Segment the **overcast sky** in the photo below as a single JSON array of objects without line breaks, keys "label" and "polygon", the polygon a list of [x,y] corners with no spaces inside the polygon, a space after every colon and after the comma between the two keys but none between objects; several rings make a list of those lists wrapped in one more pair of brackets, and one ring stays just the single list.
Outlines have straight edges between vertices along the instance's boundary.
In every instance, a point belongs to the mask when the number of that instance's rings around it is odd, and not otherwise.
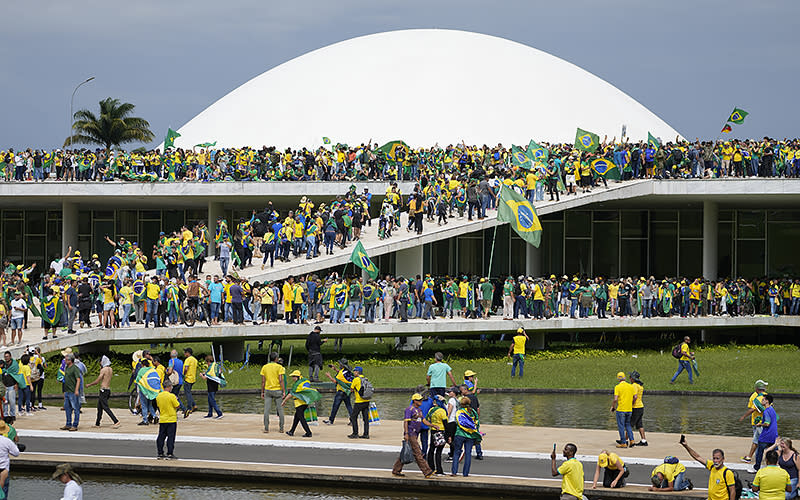
[{"label": "overcast sky", "polygon": [[[603,78],[647,107],[688,138],[715,138],[735,105],[752,113],[729,137],[798,137],[800,109],[797,92],[800,75],[800,0],[717,0],[566,0],[538,2],[532,0],[442,1],[270,0],[119,1],[115,0],[38,0],[3,2],[3,27],[0,31],[1,102],[0,147],[59,147],[68,133],[70,96],[76,84],[91,76],[97,77],[76,93],[75,108],[96,108],[99,100],[110,96],[136,105],[136,114],[149,121],[159,143],[169,126],[176,129],[225,94],[263,72],[311,50],[360,35],[407,28],[446,28],[474,31],[511,39],[559,56]],[[358,61],[340,61],[344,67]],[[502,76],[503,68],[490,68]]]}]

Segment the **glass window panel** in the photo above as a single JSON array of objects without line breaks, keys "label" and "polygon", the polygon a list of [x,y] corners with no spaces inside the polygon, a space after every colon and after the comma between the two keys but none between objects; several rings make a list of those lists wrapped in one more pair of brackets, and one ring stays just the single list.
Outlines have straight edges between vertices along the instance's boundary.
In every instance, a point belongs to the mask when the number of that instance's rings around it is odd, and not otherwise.
[{"label": "glass window panel", "polygon": [[680,275],[691,279],[697,277],[702,276],[702,254],[703,240],[680,240],[680,254],[679,271]]},{"label": "glass window panel", "polygon": [[734,211],[732,210],[719,210],[718,215],[718,220],[721,221],[733,221],[734,219]]},{"label": "glass window panel", "polygon": [[84,260],[88,260],[94,252],[91,241],[91,235],[78,235],[78,248],[80,251]]},{"label": "glass window panel", "polygon": [[[483,238],[467,237],[458,237],[457,268],[459,274],[465,273],[469,274],[477,272],[482,268],[482,248]],[[495,258],[498,260],[498,265],[507,266],[508,262],[503,262],[502,256],[498,253]],[[506,238],[506,251],[507,249],[507,240]]]},{"label": "glass window panel", "polygon": [[675,277],[677,273],[677,224],[668,222],[651,222],[650,240],[650,274],[659,279],[666,277]]},{"label": "glass window panel", "polygon": [[46,212],[42,210],[42,211],[27,210],[25,214],[25,226],[27,234],[43,234],[46,229]]},{"label": "glass window panel", "polygon": [[680,238],[702,238],[703,222],[703,215],[702,211],[690,210],[682,210],[680,213]]},{"label": "glass window panel", "polygon": [[208,217],[208,213],[207,209],[186,209],[186,222],[192,226],[197,224],[201,220],[205,221]]},{"label": "glass window panel", "polygon": [[[486,259],[482,266],[475,268],[475,272],[479,272],[482,275],[486,275],[489,271],[490,259],[491,261],[491,275],[496,277],[499,276],[506,276],[509,272],[509,268],[510,264],[508,258],[509,254],[510,236],[510,226],[507,224],[497,226],[496,239],[494,229],[488,229],[483,232],[477,234],[483,235],[483,246]],[[454,271],[463,272],[468,270],[462,267],[458,267]],[[494,239],[494,255],[492,259],[492,245]]]},{"label": "glass window panel", "polygon": [[137,222],[138,210],[117,210],[117,223],[116,230],[117,234],[124,235],[137,234]]},{"label": "glass window panel", "polygon": [[94,210],[94,211],[93,215],[95,219],[107,219],[114,220],[114,211],[112,210]]},{"label": "glass window panel", "polygon": [[38,265],[44,268],[45,262],[45,236],[25,236],[25,256],[24,261],[25,265],[29,265],[34,262],[38,263]]},{"label": "glass window panel", "polygon": [[559,212],[544,215],[540,216],[540,220],[543,221],[562,221],[564,212],[559,211]]},{"label": "glass window panel", "polygon": [[648,211],[621,211],[622,237],[647,238]]},{"label": "glass window panel", "polygon": [[528,243],[520,238],[513,235],[510,242],[511,247],[510,248],[511,256],[509,266],[510,264],[510,275],[515,276],[526,274],[526,265],[527,261],[526,250]]},{"label": "glass window panel", "polygon": [[154,220],[161,221],[161,212],[158,210],[139,210],[139,219]]},{"label": "glass window panel", "polygon": [[3,213],[3,218],[6,219],[23,219],[23,212],[19,210],[4,210]]},{"label": "glass window panel", "polygon": [[139,220],[139,243],[145,255],[150,259],[152,255],[152,250],[158,238],[160,230],[161,224],[160,220]]},{"label": "glass window panel", "polygon": [[22,263],[23,259],[23,220],[9,220],[5,219],[2,224],[3,251],[4,253],[3,257],[8,259],[12,262],[16,264]]},{"label": "glass window panel", "polygon": [[[164,232],[168,234],[174,231],[179,231],[184,222],[184,218],[185,214],[183,210],[164,210],[162,213],[163,218],[162,227]],[[238,222],[238,218],[228,219],[229,224],[229,228],[233,229]]]},{"label": "glass window panel", "polygon": [[651,221],[663,221],[661,222],[670,221],[677,221],[677,210],[653,210],[649,212]]},{"label": "glass window panel", "polygon": [[800,211],[784,210],[771,210],[767,212],[767,217],[769,222],[778,221],[796,222],[800,221]]},{"label": "glass window panel", "polygon": [[91,219],[92,211],[78,211],[78,234],[91,234]]},{"label": "glass window panel", "polygon": [[50,220],[61,220],[62,216],[62,211],[60,210],[49,210],[47,216],[49,221]]},{"label": "glass window panel", "polygon": [[733,236],[733,223],[729,222],[725,222],[718,225],[718,278],[723,279],[732,275],[733,265],[733,254],[732,250]]},{"label": "glass window panel", "polygon": [[770,223],[768,230],[768,275],[772,276],[787,277],[795,277],[800,276],[800,260],[797,259],[797,249],[800,248],[800,223],[787,223]]},{"label": "glass window panel", "polygon": [[564,246],[563,233],[564,227],[562,222],[543,222],[542,238],[539,250],[541,254],[543,274],[555,274],[560,275],[564,272],[563,259],[563,250]]},{"label": "glass window panel", "polygon": [[615,221],[611,222],[594,222],[594,228],[593,261],[592,274],[595,276],[601,276],[606,277],[619,275],[619,224]]},{"label": "glass window panel", "polygon": [[765,213],[764,211],[750,211],[738,210],[738,231],[737,236],[739,239],[744,238],[763,238],[765,235],[765,223],[764,219]]},{"label": "glass window panel", "polygon": [[565,227],[567,237],[591,237],[591,211],[570,211],[565,213]]},{"label": "glass window panel", "polygon": [[[62,224],[60,220],[49,220],[47,223],[47,231],[46,235],[47,241],[47,258],[51,259],[57,255],[61,256],[62,252],[61,244],[62,236]],[[50,260],[49,261],[45,264],[49,264]]]},{"label": "glass window panel", "polygon": [[615,221],[619,220],[619,212],[615,210],[594,210],[593,213],[593,221]]},{"label": "glass window panel", "polygon": [[737,242],[737,252],[736,256],[737,264],[737,277],[742,277],[748,279],[763,276],[765,271],[765,246],[763,240],[741,240]]},{"label": "glass window panel", "polygon": [[[648,276],[647,267],[647,240],[621,240],[621,272],[619,276],[623,277]],[[608,277],[615,277],[617,276],[609,274]]]},{"label": "glass window panel", "polygon": [[588,239],[567,239],[565,242],[565,260],[564,265],[565,273],[570,275],[574,274],[587,275],[591,274],[591,241]]},{"label": "glass window panel", "polygon": [[93,238],[93,247],[88,255],[93,253],[97,253],[100,260],[103,264],[107,261],[113,253],[114,247],[108,244],[104,237],[107,236],[115,240],[114,227],[114,220],[93,220],[93,230],[92,234]]}]

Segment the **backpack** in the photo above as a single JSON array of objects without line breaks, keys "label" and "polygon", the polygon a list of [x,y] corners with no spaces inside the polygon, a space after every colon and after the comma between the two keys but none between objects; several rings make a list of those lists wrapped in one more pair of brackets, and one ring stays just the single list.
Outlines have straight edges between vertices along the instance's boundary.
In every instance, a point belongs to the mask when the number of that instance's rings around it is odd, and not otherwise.
[{"label": "backpack", "polygon": [[673,348],[672,352],[672,356],[676,358],[676,359],[680,359],[682,356],[681,345],[683,344],[678,344]]},{"label": "backpack", "polygon": [[5,372],[2,375],[2,380],[3,384],[7,387],[12,387],[17,384],[17,382],[9,373]]},{"label": "backpack", "polygon": [[359,391],[359,395],[364,399],[370,399],[374,393],[374,388],[370,381],[367,378],[363,377],[361,379],[361,387]]},{"label": "backpack", "polygon": [[[734,480],[735,496],[735,500],[739,500],[741,497],[743,488],[743,484],[738,474],[735,470],[728,469],[727,467],[724,467],[723,472],[723,482],[727,472],[729,471],[733,474]],[[733,498],[729,500],[734,500]]]}]

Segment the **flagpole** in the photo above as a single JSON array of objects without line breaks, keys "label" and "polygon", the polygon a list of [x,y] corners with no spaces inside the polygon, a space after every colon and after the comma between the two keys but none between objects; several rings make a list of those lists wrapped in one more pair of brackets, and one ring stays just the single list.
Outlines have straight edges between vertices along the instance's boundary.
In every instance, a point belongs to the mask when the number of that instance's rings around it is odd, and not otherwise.
[{"label": "flagpole", "polygon": [[497,223],[494,228],[494,233],[491,250],[490,257],[490,261],[487,276],[487,278],[491,279],[491,273],[493,261],[494,251],[496,239],[496,236],[498,225]]}]

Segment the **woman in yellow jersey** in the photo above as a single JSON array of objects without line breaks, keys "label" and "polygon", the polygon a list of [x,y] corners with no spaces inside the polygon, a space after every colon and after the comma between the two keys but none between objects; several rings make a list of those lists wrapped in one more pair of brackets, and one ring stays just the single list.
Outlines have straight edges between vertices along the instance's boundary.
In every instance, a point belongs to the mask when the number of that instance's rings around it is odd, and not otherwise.
[{"label": "woman in yellow jersey", "polygon": [[443,449],[447,441],[445,437],[445,423],[448,418],[447,412],[444,407],[445,403],[443,396],[437,394],[434,404],[423,419],[422,422],[430,428],[431,442],[428,448],[427,458],[427,462],[430,467],[435,470],[436,475],[444,475],[442,464],[442,455]]}]

